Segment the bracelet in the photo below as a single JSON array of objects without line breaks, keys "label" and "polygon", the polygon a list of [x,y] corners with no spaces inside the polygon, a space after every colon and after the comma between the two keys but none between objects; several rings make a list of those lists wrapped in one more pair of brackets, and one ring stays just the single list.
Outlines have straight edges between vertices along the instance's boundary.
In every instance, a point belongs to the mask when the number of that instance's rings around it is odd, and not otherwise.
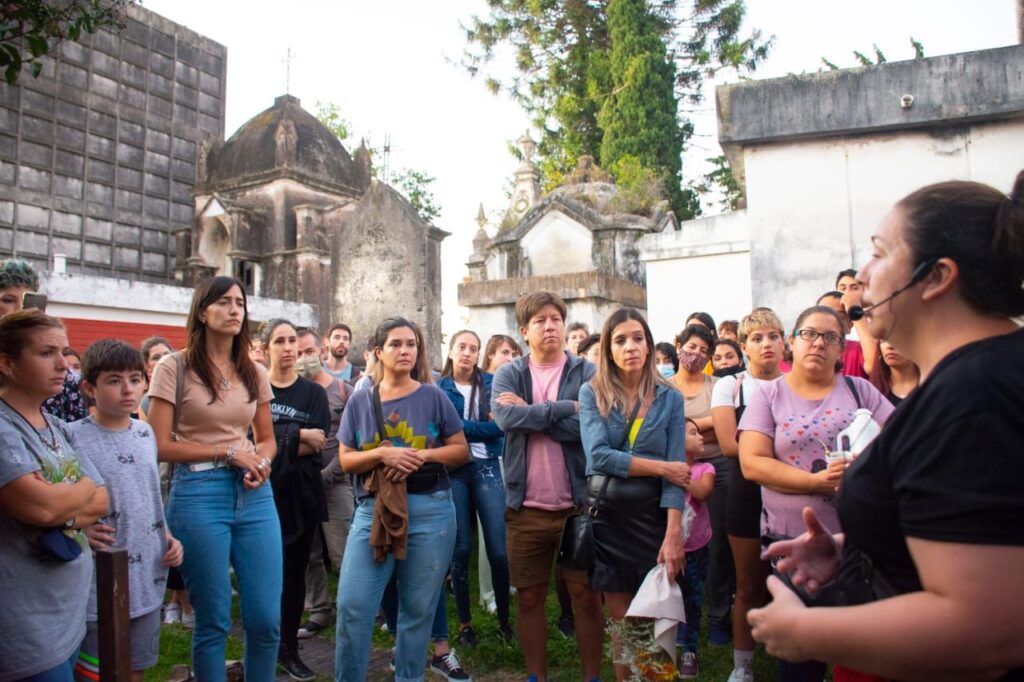
[{"label": "bracelet", "polygon": [[237,450],[235,446],[227,446],[225,453],[225,461],[228,466],[233,466],[235,457]]}]

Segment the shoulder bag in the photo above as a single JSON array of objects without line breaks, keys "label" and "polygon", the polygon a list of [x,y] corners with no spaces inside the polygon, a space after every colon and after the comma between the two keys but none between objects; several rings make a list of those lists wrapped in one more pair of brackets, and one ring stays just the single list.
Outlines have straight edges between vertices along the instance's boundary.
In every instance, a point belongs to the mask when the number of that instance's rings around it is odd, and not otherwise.
[{"label": "shoulder bag", "polygon": [[[605,474],[599,491],[593,500],[577,511],[566,518],[560,538],[557,560],[563,567],[575,570],[588,571],[593,567],[594,557],[593,518],[598,513],[601,500],[606,492],[612,476]],[[630,431],[637,417],[642,402],[639,398],[626,425],[623,438],[616,449],[622,449],[628,441]]]}]

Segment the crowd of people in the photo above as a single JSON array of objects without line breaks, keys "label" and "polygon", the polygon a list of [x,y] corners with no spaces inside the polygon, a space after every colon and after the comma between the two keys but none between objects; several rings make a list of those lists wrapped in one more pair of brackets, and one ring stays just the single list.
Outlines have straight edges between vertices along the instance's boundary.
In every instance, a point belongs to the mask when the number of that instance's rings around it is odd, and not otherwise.
[{"label": "crowd of people", "polygon": [[[109,338],[74,353],[60,320],[21,305],[39,283],[30,266],[14,258],[0,263],[0,570],[6,588],[0,625],[0,680],[97,680],[100,662],[92,552],[115,546],[128,551],[132,679],[157,663],[162,620],[192,627],[192,671],[199,681],[223,680],[235,592],[242,617],[245,680],[271,681],[279,668],[298,681],[316,678],[300,656],[301,641],[335,624],[335,680],[366,680],[374,629],[381,618],[392,635],[395,680],[422,680],[428,671],[449,680],[470,680],[455,649],[479,645],[471,604],[476,597],[495,618],[494,641],[521,648],[528,682],[549,679],[547,594],[554,583],[560,596],[559,628],[575,636],[582,680],[599,679],[609,638],[615,674],[622,681],[636,673],[619,627],[650,570],[660,566],[681,588],[678,676],[697,679],[702,621],[709,646],[732,646],[731,682],[752,681],[757,643],[778,659],[778,680],[819,682],[830,667],[837,682],[896,679],[1024,679],[1024,487],[1022,371],[1024,296],[1024,171],[1009,197],[976,182],[945,182],[923,188],[898,202],[872,237],[872,257],[859,271],[846,270],[788,326],[769,306],[718,325],[703,311],[691,314],[674,340],[657,342],[640,311],[614,310],[597,333],[567,319],[566,302],[549,290],[525,293],[515,304],[517,327],[483,339],[475,329],[451,334],[443,369],[435,372],[420,326],[402,317],[384,318],[367,343],[362,367],[351,361],[352,331],[340,322],[321,332],[275,318],[252,334],[245,288],[232,277],[213,277],[194,289],[183,350],[158,337],[136,346]],[[567,552],[563,530],[579,512],[591,518],[592,552],[585,564]],[[450,639],[446,583],[455,599],[457,631]],[[338,570],[337,595],[328,594],[328,570]],[[479,574],[480,595],[469,592],[472,571]],[[470,564],[475,539],[480,563]]]}]

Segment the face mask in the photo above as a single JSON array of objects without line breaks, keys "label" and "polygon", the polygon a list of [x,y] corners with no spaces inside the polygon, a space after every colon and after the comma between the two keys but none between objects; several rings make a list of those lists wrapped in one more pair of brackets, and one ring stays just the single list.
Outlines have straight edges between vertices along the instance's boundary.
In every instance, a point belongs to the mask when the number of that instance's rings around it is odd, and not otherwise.
[{"label": "face mask", "polygon": [[744,371],[744,367],[741,365],[725,368],[715,370],[713,374],[714,376],[719,378],[727,376],[732,376]]},{"label": "face mask", "polygon": [[663,378],[670,378],[675,375],[675,370],[673,364],[657,364],[656,368]]},{"label": "face mask", "polygon": [[707,363],[707,354],[697,351],[687,351],[683,350],[679,352],[680,368],[690,373],[694,373],[702,369]]},{"label": "face mask", "polygon": [[307,380],[311,380],[322,371],[322,365],[318,356],[314,355],[304,355],[296,362],[296,370],[299,375]]}]

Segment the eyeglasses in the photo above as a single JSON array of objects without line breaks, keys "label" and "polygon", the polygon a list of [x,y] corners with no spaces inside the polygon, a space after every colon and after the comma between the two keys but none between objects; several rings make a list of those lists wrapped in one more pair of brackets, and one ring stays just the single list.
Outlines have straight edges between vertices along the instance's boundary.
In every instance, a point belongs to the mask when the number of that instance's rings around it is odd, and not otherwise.
[{"label": "eyeglasses", "polygon": [[797,330],[797,336],[806,341],[812,343],[820,337],[823,338],[826,344],[835,346],[840,344],[842,340],[842,336],[835,332],[819,332],[816,330],[808,328]]}]

